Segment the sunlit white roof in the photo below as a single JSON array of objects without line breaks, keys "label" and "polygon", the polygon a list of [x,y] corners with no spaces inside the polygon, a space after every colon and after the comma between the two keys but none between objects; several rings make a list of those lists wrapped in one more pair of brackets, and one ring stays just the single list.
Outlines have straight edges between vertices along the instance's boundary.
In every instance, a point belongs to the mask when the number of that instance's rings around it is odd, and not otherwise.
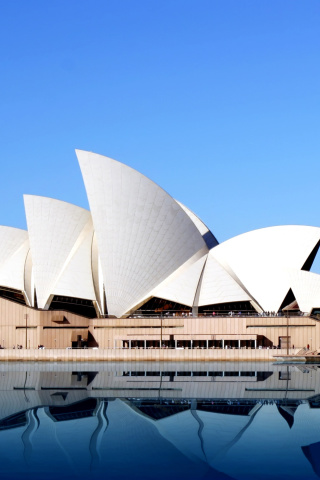
[{"label": "sunlit white roof", "polygon": [[253,231],[233,238],[219,245],[212,250],[212,255],[248,293],[252,298],[256,300],[263,310],[277,312],[290,288],[290,281],[286,268],[301,270],[320,238],[320,229],[316,227],[298,226],[276,226]]},{"label": "sunlit white roof", "polygon": [[201,234],[201,235],[205,235],[209,230],[207,226],[203,223],[201,219],[188,208],[180,202],[178,200],[177,202],[185,212],[190,218],[196,226]]},{"label": "sunlit white roof", "polygon": [[38,303],[38,308],[48,308],[50,301],[50,297],[54,294],[90,299],[95,299],[92,281],[91,266],[91,244],[93,232],[91,216],[90,212],[74,205],[50,198],[28,195],[24,196],[26,214],[33,264],[33,271]]},{"label": "sunlit white roof", "polygon": [[48,308],[54,295],[95,301],[101,313],[118,317],[127,316],[154,296],[196,309],[201,307],[243,302],[249,302],[259,311],[277,311],[285,306],[284,301],[291,289],[301,310],[307,312],[320,305],[320,275],[308,272],[320,242],[320,228],[290,225],[264,228],[243,234],[219,244],[210,230],[189,208],[175,200],[158,185],[130,167],[107,157],[84,151],[76,151],[82,173],[91,211],[62,201],[30,195],[25,195],[25,204],[28,232],[10,227],[0,227],[0,287],[17,289],[23,293],[28,305],[34,306],[34,289],[36,293],[38,308]]},{"label": "sunlit white roof", "polygon": [[211,250],[208,255],[201,281],[199,292],[198,306],[212,305],[230,302],[248,301],[253,300],[246,292],[219,263],[214,257],[213,251]]},{"label": "sunlit white roof", "polygon": [[131,310],[157,286],[206,245],[198,229],[190,218],[174,199],[156,184],[135,170],[112,159],[88,152],[76,151],[79,161],[88,197],[94,225],[105,283],[108,311],[111,315],[122,316]]},{"label": "sunlit white roof", "polygon": [[320,308],[320,275],[311,272],[303,271],[296,271],[291,269],[288,271],[289,275],[291,288],[299,306],[300,310],[304,312],[310,312],[314,308]]},{"label": "sunlit white roof", "polygon": [[23,291],[24,289],[24,270],[26,258],[29,248],[28,232],[20,229],[4,226],[0,226],[0,286],[17,289]]},{"label": "sunlit white roof", "polygon": [[196,291],[199,283],[205,262],[206,262],[207,254],[205,254],[195,261],[189,261],[185,264],[160,285],[152,292],[152,296],[170,300],[180,304],[192,307],[194,304]]}]

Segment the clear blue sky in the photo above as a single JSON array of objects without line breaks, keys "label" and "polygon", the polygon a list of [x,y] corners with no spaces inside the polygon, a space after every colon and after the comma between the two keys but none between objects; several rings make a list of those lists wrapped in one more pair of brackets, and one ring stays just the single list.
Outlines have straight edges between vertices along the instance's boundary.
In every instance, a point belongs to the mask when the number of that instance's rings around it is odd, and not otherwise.
[{"label": "clear blue sky", "polygon": [[1,53],[0,104],[1,165],[0,224],[26,228],[22,193],[44,195],[87,207],[87,200],[75,154],[75,148],[86,149],[112,157],[142,172],[199,215],[220,241],[253,229],[280,224],[300,224],[320,226],[320,154],[320,0],[37,0],[0,0],[0,49]]}]

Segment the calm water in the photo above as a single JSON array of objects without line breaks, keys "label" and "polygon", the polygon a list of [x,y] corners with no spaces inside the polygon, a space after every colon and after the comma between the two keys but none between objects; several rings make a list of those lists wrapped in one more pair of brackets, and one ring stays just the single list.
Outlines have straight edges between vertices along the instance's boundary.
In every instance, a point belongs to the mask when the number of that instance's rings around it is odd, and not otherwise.
[{"label": "calm water", "polygon": [[320,367],[273,365],[269,363],[216,363],[200,364],[150,364],[0,364],[0,479],[7,479],[140,479],[284,479],[320,479]]}]

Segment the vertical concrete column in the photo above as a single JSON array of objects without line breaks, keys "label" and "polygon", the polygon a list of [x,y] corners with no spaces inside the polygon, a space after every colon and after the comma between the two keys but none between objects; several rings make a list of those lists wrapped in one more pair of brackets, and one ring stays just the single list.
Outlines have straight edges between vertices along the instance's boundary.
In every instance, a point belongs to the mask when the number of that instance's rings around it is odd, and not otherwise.
[{"label": "vertical concrete column", "polygon": [[210,348],[209,347],[209,341],[207,338],[206,343],[206,349]]},{"label": "vertical concrete column", "polygon": [[241,341],[239,338],[238,343],[238,347],[240,350],[241,346]]},{"label": "vertical concrete column", "polygon": [[175,345],[175,349],[177,349],[177,340],[174,341]]},{"label": "vertical concrete column", "polygon": [[190,343],[190,348],[193,349],[193,340],[191,340]]},{"label": "vertical concrete column", "polygon": [[257,341],[255,338],[254,343],[254,347],[256,350],[257,346]]},{"label": "vertical concrete column", "polygon": [[146,340],[144,340],[144,349],[146,349]]},{"label": "vertical concrete column", "polygon": [[222,348],[223,350],[225,346],[224,343],[224,339],[222,339]]},{"label": "vertical concrete column", "polygon": [[131,346],[131,339],[129,339],[129,349],[133,348]]}]

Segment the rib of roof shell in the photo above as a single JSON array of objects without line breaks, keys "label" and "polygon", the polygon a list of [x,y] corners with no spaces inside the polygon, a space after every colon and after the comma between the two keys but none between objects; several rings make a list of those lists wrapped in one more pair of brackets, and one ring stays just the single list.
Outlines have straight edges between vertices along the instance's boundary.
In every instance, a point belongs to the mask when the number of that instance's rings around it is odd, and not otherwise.
[{"label": "rib of roof shell", "polygon": [[254,300],[248,294],[214,258],[210,252],[202,256],[197,260],[187,262],[169,277],[152,292],[152,296],[161,298],[192,307],[196,307],[234,302],[250,301]]},{"label": "rib of roof shell", "polygon": [[207,252],[208,248],[198,229],[190,218],[172,197],[156,184],[135,170],[110,158],[92,153],[76,150],[85,185],[91,210],[105,284],[108,311],[109,315],[120,317],[129,313],[158,285],[201,250]]},{"label": "rib of roof shell", "polygon": [[195,295],[204,265],[207,258],[207,254],[201,256],[197,260],[193,258],[184,264],[153,291],[152,296],[158,297],[184,305],[192,307],[194,304]]},{"label": "rib of roof shell", "polygon": [[216,238],[213,234],[197,215],[184,205],[181,202],[177,201],[177,202],[190,218],[198,229],[202,236],[208,248],[210,249],[214,247],[219,244],[219,243]]},{"label": "rib of roof shell", "polygon": [[201,283],[199,287],[199,298],[196,306],[201,306],[219,304],[232,302],[247,301],[253,300],[248,294],[220,264],[214,257],[211,250],[208,255],[208,256],[202,276]]},{"label": "rib of roof shell", "polygon": [[91,247],[93,232],[91,216],[90,212],[77,206],[58,200],[39,196],[25,195],[24,199],[33,265],[34,280],[37,294],[38,307],[48,309],[54,294],[61,294],[67,296],[95,300],[92,278],[91,261]]},{"label": "rib of roof shell", "polygon": [[286,295],[291,287],[290,277],[288,273],[288,268],[298,271],[302,269],[320,239],[320,231],[319,227],[295,226],[284,226],[270,227],[246,233],[233,238],[219,245],[211,251],[212,256],[217,260],[234,279],[260,306],[263,311],[278,311]]}]

